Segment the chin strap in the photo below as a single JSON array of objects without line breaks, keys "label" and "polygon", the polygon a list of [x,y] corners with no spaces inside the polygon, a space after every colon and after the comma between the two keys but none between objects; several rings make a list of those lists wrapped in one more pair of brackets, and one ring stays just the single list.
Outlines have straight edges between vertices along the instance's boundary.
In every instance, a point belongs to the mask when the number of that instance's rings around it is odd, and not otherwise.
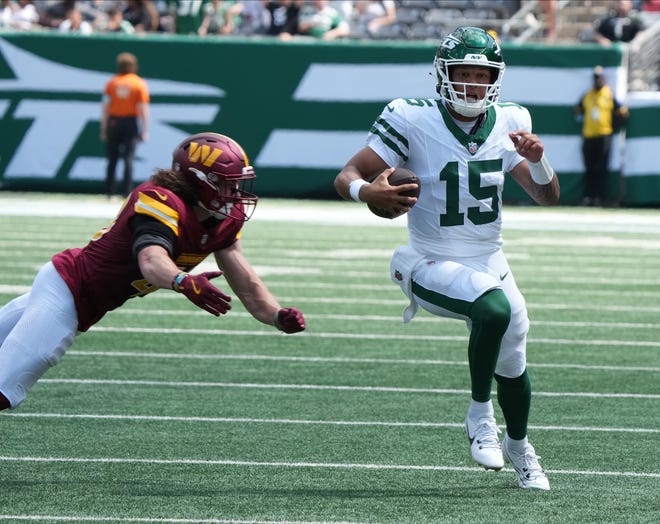
[{"label": "chin strap", "polygon": [[485,123],[486,119],[487,112],[484,112],[479,115],[469,133],[470,135],[474,135],[482,126]]}]

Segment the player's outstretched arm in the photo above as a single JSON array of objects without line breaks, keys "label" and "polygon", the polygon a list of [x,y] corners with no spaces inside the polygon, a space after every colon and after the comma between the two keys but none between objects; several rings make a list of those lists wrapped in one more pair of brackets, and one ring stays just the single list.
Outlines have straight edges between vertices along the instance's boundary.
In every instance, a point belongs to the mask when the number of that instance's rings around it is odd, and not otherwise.
[{"label": "player's outstretched arm", "polygon": [[306,326],[305,320],[301,312],[296,308],[283,308],[258,275],[244,255],[239,239],[230,246],[214,253],[219,268],[224,271],[225,277],[231,288],[252,316],[263,323],[273,326],[286,333],[292,333],[303,331]]},{"label": "player's outstretched arm", "polygon": [[137,259],[140,270],[144,278],[153,285],[163,289],[170,289],[172,285],[173,280],[181,271],[170,257],[166,249],[159,245],[148,245],[138,251]]},{"label": "player's outstretched arm", "polygon": [[231,307],[230,303],[231,298],[213,285],[210,280],[221,275],[220,271],[210,272],[193,275],[181,271],[170,257],[166,249],[159,245],[148,245],[138,252],[137,259],[142,274],[147,281],[160,288],[170,288],[177,292],[184,294],[187,298],[197,306],[216,316],[226,313]]}]

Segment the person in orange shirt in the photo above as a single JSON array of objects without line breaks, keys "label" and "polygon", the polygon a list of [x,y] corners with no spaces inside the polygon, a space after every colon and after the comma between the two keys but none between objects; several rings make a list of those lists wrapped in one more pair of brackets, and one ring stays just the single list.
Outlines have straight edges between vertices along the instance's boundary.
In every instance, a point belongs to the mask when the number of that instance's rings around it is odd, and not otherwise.
[{"label": "person in orange shirt", "polygon": [[138,64],[137,58],[132,53],[120,53],[117,57],[117,74],[108,81],[104,89],[101,120],[101,140],[106,142],[107,167],[106,172],[106,192],[109,198],[116,192],[115,183],[115,175],[118,159],[122,158],[124,165],[124,184],[123,195],[127,196],[133,189],[133,163],[137,142],[147,140],[150,95],[146,82],[137,74]]}]

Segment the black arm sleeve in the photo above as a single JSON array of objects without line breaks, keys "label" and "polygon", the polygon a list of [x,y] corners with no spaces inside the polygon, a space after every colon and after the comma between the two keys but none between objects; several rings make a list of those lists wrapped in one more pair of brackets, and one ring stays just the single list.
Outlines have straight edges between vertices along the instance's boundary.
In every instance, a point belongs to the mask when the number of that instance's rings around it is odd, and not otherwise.
[{"label": "black arm sleeve", "polygon": [[144,215],[136,215],[131,219],[130,226],[133,232],[133,254],[136,258],[140,250],[150,245],[157,245],[166,249],[172,258],[174,254],[174,246],[176,241],[176,237],[173,231],[167,226],[155,219]]}]

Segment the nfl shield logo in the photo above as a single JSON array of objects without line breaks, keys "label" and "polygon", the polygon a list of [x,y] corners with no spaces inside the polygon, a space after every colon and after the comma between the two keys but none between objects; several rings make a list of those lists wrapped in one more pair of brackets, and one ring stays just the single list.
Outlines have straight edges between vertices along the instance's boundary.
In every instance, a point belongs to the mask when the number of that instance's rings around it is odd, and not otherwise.
[{"label": "nfl shield logo", "polygon": [[477,151],[478,147],[477,143],[473,142],[469,142],[468,145],[468,150],[470,154],[474,155]]}]

